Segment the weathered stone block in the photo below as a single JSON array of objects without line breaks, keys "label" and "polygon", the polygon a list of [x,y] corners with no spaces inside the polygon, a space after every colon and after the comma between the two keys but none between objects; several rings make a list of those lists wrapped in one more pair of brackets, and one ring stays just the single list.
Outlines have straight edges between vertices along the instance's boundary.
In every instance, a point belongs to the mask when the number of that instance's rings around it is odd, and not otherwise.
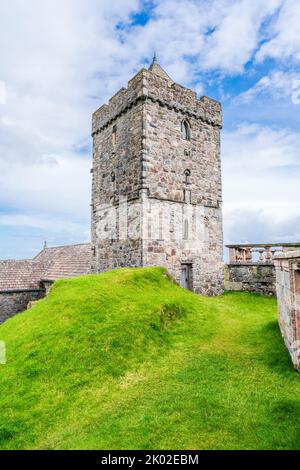
[{"label": "weathered stone block", "polygon": [[21,312],[26,310],[28,305],[31,301],[35,301],[45,296],[44,290],[35,290],[37,291],[3,292],[0,293],[0,323],[2,323],[9,318],[17,313]]},{"label": "weathered stone block", "polygon": [[230,290],[240,290],[256,292],[265,295],[275,295],[276,291],[275,274],[275,268],[273,264],[266,265],[260,264],[227,264],[225,267],[225,289]]}]

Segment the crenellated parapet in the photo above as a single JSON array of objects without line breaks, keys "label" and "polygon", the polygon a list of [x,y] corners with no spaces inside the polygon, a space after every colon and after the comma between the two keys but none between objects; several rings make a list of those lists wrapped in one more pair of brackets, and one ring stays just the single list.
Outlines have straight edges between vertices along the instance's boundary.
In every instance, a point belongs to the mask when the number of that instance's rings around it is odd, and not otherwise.
[{"label": "crenellated parapet", "polygon": [[92,123],[92,134],[93,136],[102,130],[131,108],[139,101],[145,97],[145,77],[147,72],[146,69],[141,69],[128,83],[128,88],[122,88],[114,95],[110,99],[108,103],[103,105],[93,114]]},{"label": "crenellated parapet", "polygon": [[[166,108],[196,119],[218,128],[222,128],[222,117],[221,104],[217,101],[208,97],[203,96],[198,99],[195,92],[172,81],[162,69],[163,73],[159,74],[158,71],[150,68],[149,70],[141,69],[128,83],[127,88],[122,88],[110,99],[108,103],[103,105],[93,114],[92,127],[92,135],[96,134],[112,123],[121,115],[125,113],[138,102],[149,100]],[[157,68],[161,66],[157,65]]]},{"label": "crenellated parapet", "polygon": [[216,100],[203,96],[198,99],[196,94],[194,91],[187,88],[174,82],[171,82],[164,78],[158,75],[153,73],[149,69],[147,77],[148,98],[171,110],[172,109],[189,117],[195,118],[214,126],[221,128],[222,126],[222,119],[221,104]]}]

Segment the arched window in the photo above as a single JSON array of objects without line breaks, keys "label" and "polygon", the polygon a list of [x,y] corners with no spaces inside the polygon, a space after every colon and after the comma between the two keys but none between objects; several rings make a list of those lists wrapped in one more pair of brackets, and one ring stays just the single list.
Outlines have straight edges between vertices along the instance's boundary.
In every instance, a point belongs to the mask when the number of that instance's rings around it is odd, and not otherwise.
[{"label": "arched window", "polygon": [[185,140],[190,140],[190,127],[189,122],[185,119],[184,119],[181,124],[181,137]]},{"label": "arched window", "polygon": [[190,184],[190,177],[191,173],[190,170],[186,169],[184,172],[184,183],[186,184]]}]

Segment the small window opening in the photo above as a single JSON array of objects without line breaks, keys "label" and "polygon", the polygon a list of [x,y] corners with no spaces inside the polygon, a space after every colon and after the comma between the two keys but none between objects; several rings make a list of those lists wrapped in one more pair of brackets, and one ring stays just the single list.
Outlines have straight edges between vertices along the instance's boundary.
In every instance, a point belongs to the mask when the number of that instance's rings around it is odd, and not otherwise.
[{"label": "small window opening", "polygon": [[188,220],[184,220],[184,224],[183,237],[184,240],[188,240],[189,236],[189,229]]},{"label": "small window opening", "polygon": [[112,131],[112,141],[113,145],[116,145],[117,139],[117,127],[118,126],[114,125]]},{"label": "small window opening", "polygon": [[185,189],[183,189],[183,202],[187,203],[191,203],[191,190]]},{"label": "small window opening", "polygon": [[190,128],[189,124],[187,120],[183,120],[181,124],[181,135],[184,140],[190,140]]},{"label": "small window opening", "polygon": [[115,174],[113,171],[111,174],[111,184],[113,192],[115,190],[115,186],[116,180]]},{"label": "small window opening", "polygon": [[189,171],[188,169],[184,171],[184,183],[186,184],[190,184],[190,178],[191,174],[190,169]]}]

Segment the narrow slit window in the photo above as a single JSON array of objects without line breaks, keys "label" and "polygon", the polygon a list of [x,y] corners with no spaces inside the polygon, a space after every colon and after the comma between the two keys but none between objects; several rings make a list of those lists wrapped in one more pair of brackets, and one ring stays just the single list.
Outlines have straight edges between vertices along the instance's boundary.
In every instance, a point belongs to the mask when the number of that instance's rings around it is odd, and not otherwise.
[{"label": "narrow slit window", "polygon": [[184,240],[188,240],[189,236],[189,229],[188,220],[184,220],[183,234],[183,238]]},{"label": "narrow slit window", "polygon": [[115,174],[113,171],[111,174],[111,187],[114,192],[115,190],[115,183],[116,181]]},{"label": "narrow slit window", "polygon": [[117,129],[116,125],[113,126],[112,135],[112,141],[113,145],[116,145],[117,139]]},{"label": "narrow slit window", "polygon": [[190,204],[191,202],[191,190],[187,189],[183,189],[183,202]]},{"label": "narrow slit window", "polygon": [[184,183],[186,184],[190,184],[190,178],[191,174],[190,170],[186,169],[184,172]]},{"label": "narrow slit window", "polygon": [[181,124],[181,135],[184,140],[190,140],[190,126],[187,120],[183,120]]}]

